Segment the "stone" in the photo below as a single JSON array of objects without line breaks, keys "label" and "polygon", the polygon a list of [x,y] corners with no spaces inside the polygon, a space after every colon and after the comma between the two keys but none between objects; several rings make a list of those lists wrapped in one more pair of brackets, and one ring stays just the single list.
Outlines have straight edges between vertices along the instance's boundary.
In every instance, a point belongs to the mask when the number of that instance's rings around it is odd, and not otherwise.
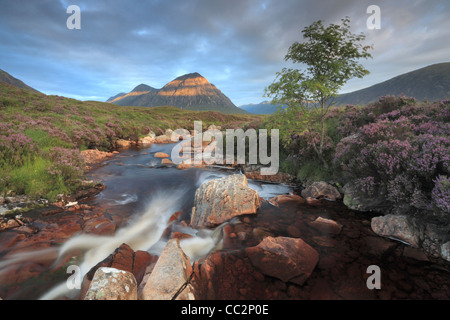
[{"label": "stone", "polygon": [[392,238],[398,240],[405,242],[414,247],[419,247],[419,236],[417,231],[412,224],[407,216],[401,215],[385,215],[387,216],[374,217],[371,221],[371,227],[374,232],[380,236]]},{"label": "stone", "polygon": [[161,135],[156,137],[154,143],[159,144],[165,144],[172,143],[171,138],[166,135]]},{"label": "stone", "polygon": [[116,141],[116,145],[120,148],[126,148],[130,147],[130,146],[135,144],[135,142],[133,141],[121,139],[120,139]]},{"label": "stone", "polygon": [[164,165],[174,165],[174,163],[169,159],[162,159],[161,164]]},{"label": "stone", "polygon": [[91,282],[92,281],[96,271],[100,268],[105,267],[113,268],[129,272],[134,275],[137,285],[139,285],[144,275],[146,267],[151,262],[152,257],[147,251],[138,251],[134,252],[132,248],[126,244],[123,244],[110,255],[91,269],[85,276],[82,283],[80,295],[81,299],[84,297]]},{"label": "stone", "polygon": [[341,195],[337,189],[326,182],[321,181],[319,182],[315,182],[310,186],[303,190],[302,190],[301,194],[303,198],[308,198],[308,197],[316,199],[325,199],[329,200],[334,201],[341,198]]},{"label": "stone", "polygon": [[450,261],[450,241],[443,244],[442,243],[441,250],[441,257],[446,260],[449,261]]},{"label": "stone", "polygon": [[[192,269],[189,257],[181,250],[179,239],[171,239],[167,244],[157,262],[141,293],[140,298],[142,300],[172,300],[179,290],[188,280],[192,273]],[[192,287],[189,283],[184,290],[178,295],[177,300],[195,300],[195,295]]]},{"label": "stone", "polygon": [[313,221],[309,223],[309,225],[318,231],[322,233],[330,234],[334,234],[336,235],[340,233],[342,229],[342,225],[333,220],[320,217],[318,217]]},{"label": "stone", "polygon": [[262,242],[255,247],[246,248],[246,252],[253,266],[255,267],[263,274],[277,278],[285,282],[292,282],[302,286],[312,273],[319,260],[319,253],[314,249],[301,239],[297,239],[284,237],[265,237]]},{"label": "stone", "polygon": [[169,158],[169,155],[163,152],[156,152],[154,156],[156,158]]},{"label": "stone", "polygon": [[305,203],[305,200],[301,197],[297,195],[293,195],[289,194],[290,195],[280,195],[270,199],[269,202],[273,205],[278,207],[279,206],[285,204],[293,203],[296,204],[301,204]]},{"label": "stone", "polygon": [[132,273],[114,268],[102,267],[96,271],[85,297],[84,300],[137,300],[137,284],[134,276]]},{"label": "stone", "polygon": [[260,206],[260,200],[258,192],[248,187],[248,182],[245,175],[236,174],[222,178],[212,180],[203,184],[196,192],[191,218],[191,226],[195,228],[214,227],[223,223],[236,216],[248,214],[256,214]]},{"label": "stone", "polygon": [[356,211],[367,212],[371,211],[383,213],[389,206],[384,198],[374,196],[370,197],[362,193],[350,182],[343,187],[344,193],[343,203],[349,208]]}]

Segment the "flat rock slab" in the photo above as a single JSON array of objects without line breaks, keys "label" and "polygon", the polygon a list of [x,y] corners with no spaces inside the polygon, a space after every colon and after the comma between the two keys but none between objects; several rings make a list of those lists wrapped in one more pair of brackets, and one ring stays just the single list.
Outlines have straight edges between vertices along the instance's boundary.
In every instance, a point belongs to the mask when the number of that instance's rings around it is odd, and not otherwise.
[{"label": "flat rock slab", "polygon": [[262,242],[255,247],[247,248],[246,252],[252,264],[263,274],[277,278],[285,282],[292,282],[299,285],[303,285],[313,271],[319,260],[319,253],[300,238],[277,237],[275,238],[270,236],[265,238]]},{"label": "flat rock slab", "polygon": [[191,226],[194,228],[215,227],[238,215],[253,214],[257,213],[260,206],[260,201],[258,192],[248,187],[248,182],[245,175],[239,174],[209,181],[203,184],[196,192],[191,218]]}]

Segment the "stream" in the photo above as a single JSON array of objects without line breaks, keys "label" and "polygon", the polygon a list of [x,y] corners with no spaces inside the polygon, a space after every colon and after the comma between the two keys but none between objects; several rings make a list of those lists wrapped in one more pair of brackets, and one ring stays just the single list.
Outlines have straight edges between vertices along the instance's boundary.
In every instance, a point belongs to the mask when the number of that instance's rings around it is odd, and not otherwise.
[{"label": "stream", "polygon": [[[171,153],[174,144],[160,145],[156,144],[146,148],[128,148],[89,172],[87,179],[104,183],[106,188],[95,196],[80,202],[80,208],[75,210],[62,210],[42,209],[31,212],[32,221],[19,227],[0,232],[0,297],[4,299],[35,300],[78,299],[79,290],[67,288],[68,266],[75,265],[81,277],[125,242],[135,251],[144,250],[155,256],[160,255],[168,240],[163,235],[175,213],[179,213],[176,223],[171,224],[172,230],[192,237],[180,239],[180,246],[193,262],[200,261],[208,256],[209,261],[199,267],[202,271],[196,281],[203,291],[199,299],[322,299],[333,300],[450,299],[450,263],[440,259],[431,259],[420,250],[391,239],[379,237],[370,228],[371,213],[353,212],[339,201],[316,200],[312,202],[304,201],[288,201],[277,206],[263,200],[258,214],[234,218],[213,230],[195,230],[185,222],[189,220],[197,187],[210,180],[241,172],[225,167],[207,167],[184,170],[160,165],[161,160],[154,157],[156,152]],[[319,260],[312,274],[302,286],[262,274],[251,262],[246,254],[246,249],[255,246],[266,236],[300,238],[318,252]],[[248,180],[249,186],[258,191],[260,197],[267,200],[279,195],[295,194],[295,190],[286,185]],[[381,289],[371,290],[366,282],[371,274],[367,272],[372,265],[381,269]],[[333,220],[343,228],[334,233],[313,227],[318,218]]]},{"label": "stream", "polygon": [[[77,232],[60,245],[41,249],[10,254],[0,258],[0,277],[15,268],[20,270],[25,263],[30,264],[47,265],[53,261],[49,268],[59,265],[61,261],[73,252],[82,252],[78,257],[77,264],[82,275],[86,274],[91,268],[104,259],[123,243],[128,244],[134,251],[143,250],[159,256],[168,241],[161,238],[171,216],[176,212],[182,211],[180,219],[188,220],[194,200],[195,192],[202,183],[231,174],[240,173],[233,169],[216,167],[194,168],[184,170],[160,165],[161,160],[153,156],[157,152],[171,153],[174,144],[159,145],[155,144],[148,148],[132,148],[123,150],[118,154],[87,174],[87,179],[104,183],[106,187],[101,193],[83,203],[104,213],[118,225],[114,235],[95,235]],[[186,226],[174,226],[175,230],[194,236],[180,243],[186,254],[194,261],[209,253],[220,241],[220,234],[211,230],[199,231]],[[55,276],[45,280],[45,285],[33,290],[19,290],[12,297],[16,299],[38,299],[48,300],[62,297],[75,298],[79,292],[67,288],[66,281],[60,281],[63,276]],[[249,186],[258,191],[261,198],[268,199],[281,194],[288,194],[293,190],[287,185],[264,183],[249,180]],[[36,291],[42,291],[42,287],[51,288],[36,297]],[[40,238],[36,236],[36,242]],[[33,282],[32,287],[37,286]]]}]

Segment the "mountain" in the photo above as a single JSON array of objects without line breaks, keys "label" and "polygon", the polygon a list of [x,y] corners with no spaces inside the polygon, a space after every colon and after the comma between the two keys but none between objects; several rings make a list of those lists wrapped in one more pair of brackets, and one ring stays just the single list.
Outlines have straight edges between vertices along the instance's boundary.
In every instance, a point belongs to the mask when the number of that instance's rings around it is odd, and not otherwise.
[{"label": "mountain", "polygon": [[6,72],[0,69],[0,82],[4,82],[19,88],[28,90],[36,93],[40,93],[40,92],[31,87],[30,87],[24,83],[20,80],[15,78]]},{"label": "mountain", "polygon": [[270,103],[269,101],[264,101],[258,104],[253,104],[243,105],[239,107],[244,110],[253,114],[272,114],[277,110],[278,106]]},{"label": "mountain", "polygon": [[441,63],[432,65],[410,72],[398,76],[386,81],[364,89],[341,95],[335,99],[337,105],[365,105],[378,100],[381,96],[391,95],[400,96],[402,94],[409,97],[414,97],[419,101],[434,101],[450,99],[450,63]]},{"label": "mountain", "polygon": [[177,78],[167,84],[159,90],[143,84],[137,86],[134,90],[127,94],[110,98],[107,102],[123,106],[142,106],[146,107],[167,106],[172,106],[187,110],[207,111],[217,111],[228,114],[237,113],[249,113],[236,107],[227,96],[226,96],[216,87],[205,78],[198,73],[190,73]]}]

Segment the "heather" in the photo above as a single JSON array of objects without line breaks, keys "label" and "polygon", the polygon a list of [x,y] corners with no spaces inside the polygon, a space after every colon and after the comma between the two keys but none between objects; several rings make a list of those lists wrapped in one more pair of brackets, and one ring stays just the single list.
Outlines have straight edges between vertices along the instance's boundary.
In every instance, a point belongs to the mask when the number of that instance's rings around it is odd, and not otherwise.
[{"label": "heather", "polygon": [[20,89],[1,83],[0,88],[0,194],[25,194],[35,197],[55,199],[59,193],[68,194],[80,187],[85,167],[80,155],[80,150],[95,149],[112,152],[118,139],[136,140],[152,132],[159,134],[169,128],[174,129],[180,128],[193,129],[194,121],[203,121],[204,126],[220,125],[224,128],[251,126],[259,116],[237,115],[224,115],[212,112],[187,111],[171,107],[146,108],[142,107],[125,107],[93,101],[83,102],[58,96],[49,96]]},{"label": "heather", "polygon": [[417,105],[415,99],[402,97],[383,97],[376,103],[364,108],[347,107],[341,115],[340,124],[338,129],[343,138],[337,145],[333,161],[338,175],[343,183],[350,182],[354,184],[358,193],[364,196],[378,199],[394,212],[420,212],[449,213],[449,197],[448,178],[450,171],[450,101],[443,101],[438,103]]}]

